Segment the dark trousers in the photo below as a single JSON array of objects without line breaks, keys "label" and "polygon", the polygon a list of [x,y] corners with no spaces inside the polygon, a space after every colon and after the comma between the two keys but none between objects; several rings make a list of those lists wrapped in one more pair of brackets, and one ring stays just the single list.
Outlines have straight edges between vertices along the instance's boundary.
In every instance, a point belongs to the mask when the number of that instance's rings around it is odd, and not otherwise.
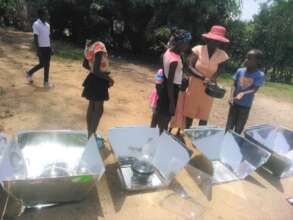
[{"label": "dark trousers", "polygon": [[49,72],[50,66],[51,52],[51,48],[49,47],[40,47],[39,50],[39,55],[38,53],[39,60],[39,64],[35,66],[29,71],[28,70],[28,75],[31,76],[37,71],[43,68],[44,68],[44,83],[48,82],[49,80]]},{"label": "dark trousers", "polygon": [[236,133],[241,134],[243,131],[249,116],[250,111],[250,107],[245,107],[237,105],[230,105],[230,108],[227,122],[226,127],[226,131],[230,130],[234,130]]}]

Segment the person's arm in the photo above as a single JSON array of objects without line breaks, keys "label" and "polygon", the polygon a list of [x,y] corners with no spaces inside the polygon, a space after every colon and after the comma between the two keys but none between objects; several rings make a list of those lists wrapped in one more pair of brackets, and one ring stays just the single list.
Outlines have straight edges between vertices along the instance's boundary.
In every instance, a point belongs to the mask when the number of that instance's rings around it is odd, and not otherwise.
[{"label": "person's arm", "polygon": [[34,43],[37,54],[39,54],[39,46],[38,35],[36,34],[34,34]]},{"label": "person's arm", "polygon": [[109,81],[110,84],[113,85],[113,80],[109,75],[109,73],[103,72],[100,70],[100,66],[102,57],[102,52],[97,52],[99,53],[96,53],[95,57],[94,70],[94,74],[98,77],[102,79],[104,79],[108,81]]},{"label": "person's arm", "polygon": [[167,89],[169,101],[169,110],[170,114],[174,114],[175,112],[176,100],[174,98],[174,90],[173,83],[175,75],[176,70],[178,65],[178,62],[172,62],[170,65],[168,77],[167,82]]},{"label": "person's arm", "polygon": [[36,52],[39,57],[39,38],[38,40],[39,33],[39,29],[38,31],[37,25],[35,22],[32,27],[33,29],[34,43]]},{"label": "person's arm", "polygon": [[229,99],[229,103],[232,104],[234,103],[234,97],[237,84],[236,86],[237,83],[235,79],[234,82],[234,83],[232,87],[231,88]]},{"label": "person's arm", "polygon": [[191,75],[194,75],[195,77],[199,77],[203,79],[205,78],[195,67],[196,63],[198,59],[198,55],[194,53],[191,53],[188,58],[188,67],[191,73]]},{"label": "person's arm", "polygon": [[260,87],[255,87],[257,86],[253,87],[252,89],[242,92],[241,92],[238,94],[237,95],[235,98],[236,100],[240,100],[245,96],[249,94],[253,94],[257,92],[259,88]]},{"label": "person's arm", "polygon": [[265,79],[263,72],[262,75],[256,79],[255,80],[255,81],[252,87],[250,87],[252,88],[246,91],[242,92],[240,92],[235,98],[236,100],[240,100],[241,99],[245,96],[247,95],[256,93],[259,89],[264,83]]}]

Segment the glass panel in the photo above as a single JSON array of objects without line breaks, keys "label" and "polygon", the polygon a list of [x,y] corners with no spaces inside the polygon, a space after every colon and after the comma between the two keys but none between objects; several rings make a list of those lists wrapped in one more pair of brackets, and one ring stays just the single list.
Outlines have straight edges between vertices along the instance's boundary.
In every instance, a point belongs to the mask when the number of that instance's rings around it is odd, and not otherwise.
[{"label": "glass panel", "polygon": [[190,159],[190,157],[187,151],[181,143],[180,143],[172,136],[166,133],[163,133],[159,138],[155,140],[152,144],[157,147],[156,153],[154,157],[153,163],[154,165],[166,179],[171,179],[182,169],[187,165]]},{"label": "glass panel", "polygon": [[[121,164],[127,164],[133,162],[133,158],[137,158],[142,156],[143,152],[143,147],[153,140],[159,137],[159,130],[146,127],[121,127],[119,128],[113,128],[109,130],[109,139],[112,148],[114,152],[118,158]],[[144,150],[147,150],[147,146],[146,146]]]},{"label": "glass panel", "polygon": [[216,128],[211,128],[207,127],[207,128],[203,127],[203,128],[194,129],[186,130],[187,135],[192,138],[193,142],[193,145],[199,149],[209,160],[218,160],[220,157],[221,148],[222,148],[221,142],[224,137],[225,133],[224,130]]}]

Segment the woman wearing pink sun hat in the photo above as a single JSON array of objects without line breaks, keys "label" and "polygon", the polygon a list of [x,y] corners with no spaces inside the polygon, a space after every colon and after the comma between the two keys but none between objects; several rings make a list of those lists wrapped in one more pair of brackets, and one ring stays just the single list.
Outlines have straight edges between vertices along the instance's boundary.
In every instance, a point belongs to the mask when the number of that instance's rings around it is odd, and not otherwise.
[{"label": "woman wearing pink sun hat", "polygon": [[225,36],[226,32],[226,28],[222,26],[216,25],[211,28],[210,32],[202,34],[202,37],[206,40],[206,45],[198,45],[193,48],[188,60],[188,64],[191,74],[189,81],[189,85],[186,91],[180,93],[175,116],[171,123],[171,128],[190,128],[192,125],[193,119],[199,119],[199,125],[207,125],[213,103],[213,98],[207,95],[205,91],[206,89],[206,82],[211,81],[215,81],[217,76],[218,71],[223,63],[230,58],[224,50],[220,49],[221,45],[231,42]]}]

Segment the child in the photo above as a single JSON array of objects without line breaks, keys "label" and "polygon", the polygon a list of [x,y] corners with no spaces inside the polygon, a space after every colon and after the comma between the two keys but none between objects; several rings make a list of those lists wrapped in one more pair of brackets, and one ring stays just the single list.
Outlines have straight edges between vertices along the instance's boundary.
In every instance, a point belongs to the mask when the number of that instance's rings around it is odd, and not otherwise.
[{"label": "child", "polygon": [[113,86],[114,82],[110,75],[109,68],[108,55],[107,50],[104,44],[99,41],[93,40],[86,43],[85,56],[83,66],[88,69],[89,73],[85,80],[83,84],[84,89],[81,96],[87,99],[89,103],[86,117],[87,123],[88,136],[89,138],[93,135],[96,135],[96,131],[103,114],[104,110],[104,102],[109,100],[109,88]]},{"label": "child", "polygon": [[250,110],[254,100],[255,94],[258,90],[264,83],[265,79],[264,74],[261,70],[261,66],[263,54],[260,50],[255,49],[248,52],[247,57],[245,61],[245,68],[239,68],[233,78],[234,80],[234,85],[231,91],[230,104],[230,109],[229,113],[226,127],[226,131],[230,130],[234,130],[236,133],[241,134],[245,126],[249,116]]},{"label": "child", "polygon": [[157,119],[157,115],[156,111],[158,98],[159,98],[158,93],[158,91],[164,80],[163,71],[163,69],[159,69],[155,75],[155,79],[156,87],[152,92],[149,98],[150,104],[150,108],[151,106],[153,114],[152,117],[151,124],[151,128],[153,128],[157,127],[158,123]]}]

